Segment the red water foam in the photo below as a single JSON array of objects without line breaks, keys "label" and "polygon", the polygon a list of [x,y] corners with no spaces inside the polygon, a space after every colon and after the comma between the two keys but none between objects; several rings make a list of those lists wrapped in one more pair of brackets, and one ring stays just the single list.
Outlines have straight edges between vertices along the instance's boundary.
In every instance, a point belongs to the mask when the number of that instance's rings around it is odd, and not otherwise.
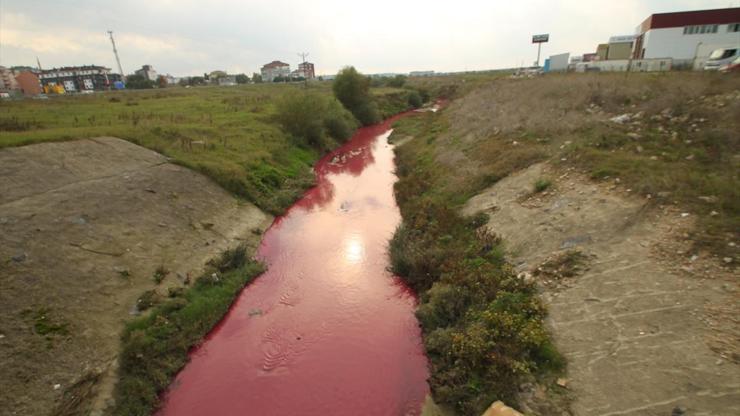
[{"label": "red water foam", "polygon": [[418,415],[428,390],[428,371],[419,328],[414,312],[416,301],[414,294],[388,271],[387,244],[401,218],[393,196],[394,166],[392,147],[386,142],[394,118],[381,124],[360,129],[348,143],[320,160],[316,167],[318,183],[282,217],[278,217],[264,236],[258,255],[270,269],[245,289],[222,321],[191,354],[190,361],[177,377],[163,397],[163,405],[158,414],[165,416],[213,415],[293,416],[367,415],[394,416]]}]

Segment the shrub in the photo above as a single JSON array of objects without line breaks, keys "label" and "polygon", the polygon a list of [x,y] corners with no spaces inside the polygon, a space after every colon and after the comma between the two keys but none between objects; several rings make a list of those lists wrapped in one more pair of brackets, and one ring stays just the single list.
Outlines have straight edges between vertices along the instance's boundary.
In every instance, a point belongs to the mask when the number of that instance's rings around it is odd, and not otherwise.
[{"label": "shrub", "polygon": [[339,141],[344,141],[351,136],[356,124],[353,116],[336,101],[312,92],[302,92],[295,94],[286,94],[278,103],[278,120],[285,130],[293,136],[302,139],[310,146],[322,151],[326,150],[332,146],[327,140],[327,136]]},{"label": "shrub", "polygon": [[423,104],[422,98],[419,92],[415,91],[416,90],[411,90],[408,95],[408,105],[413,108],[418,108],[422,106]]},{"label": "shrub", "polygon": [[370,83],[370,78],[359,73],[355,68],[350,66],[344,68],[340,71],[335,79],[332,87],[335,96],[344,106],[348,110],[364,125],[370,125],[380,121],[380,115],[376,105],[372,101],[369,91]]},{"label": "shrub", "polygon": [[550,188],[552,184],[550,180],[542,178],[535,181],[533,188],[534,186],[534,191],[535,193],[539,193],[544,191]]}]

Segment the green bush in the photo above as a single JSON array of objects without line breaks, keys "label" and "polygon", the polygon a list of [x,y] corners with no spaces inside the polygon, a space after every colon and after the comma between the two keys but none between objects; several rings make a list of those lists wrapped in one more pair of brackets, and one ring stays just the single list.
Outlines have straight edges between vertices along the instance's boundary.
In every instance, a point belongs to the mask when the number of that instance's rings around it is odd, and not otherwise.
[{"label": "green bush", "polygon": [[364,125],[370,125],[379,122],[381,118],[377,106],[373,101],[369,91],[371,81],[369,77],[365,76],[358,72],[355,68],[350,66],[344,68],[340,71],[335,79],[332,87],[335,96],[344,106],[348,110]]},{"label": "green bush", "polygon": [[410,107],[414,108],[418,108],[422,106],[423,102],[421,94],[418,91],[412,90],[408,92],[408,98],[407,100]]},{"label": "green bush", "polygon": [[295,94],[286,94],[278,103],[278,121],[285,130],[294,137],[302,139],[308,145],[320,151],[325,151],[332,147],[332,143],[328,139],[330,138],[341,142],[347,140],[352,134],[356,126],[355,118],[335,100],[313,92],[302,91]]}]

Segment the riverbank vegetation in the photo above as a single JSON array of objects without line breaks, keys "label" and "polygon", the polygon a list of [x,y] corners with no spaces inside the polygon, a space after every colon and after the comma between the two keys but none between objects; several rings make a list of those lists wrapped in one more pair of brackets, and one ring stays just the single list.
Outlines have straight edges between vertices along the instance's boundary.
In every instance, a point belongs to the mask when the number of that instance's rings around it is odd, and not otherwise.
[{"label": "riverbank vegetation", "polygon": [[[552,345],[542,324],[546,312],[536,295],[536,288],[518,278],[505,258],[499,237],[478,227],[488,222],[485,217],[463,218],[458,213],[467,200],[512,173],[544,160],[557,168],[574,168],[589,175],[594,181],[611,183],[612,190],[646,199],[648,210],[674,204],[696,219],[698,227],[688,238],[695,242],[695,250],[707,250],[726,264],[736,262],[740,207],[740,162],[737,157],[740,150],[740,78],[718,74],[673,73],[669,74],[583,74],[551,75],[530,79],[492,77],[469,80],[432,78],[415,80],[431,91],[450,91],[458,98],[444,111],[404,119],[397,123],[391,139],[404,143],[396,149],[398,176],[396,195],[404,221],[390,244],[392,268],[421,296],[418,313],[431,366],[430,383],[436,402],[455,408],[459,414],[479,414],[494,398],[517,404],[517,385],[528,379],[550,380],[565,364]],[[532,192],[545,192],[552,184],[547,177],[532,183]]]},{"label": "riverbank vegetation", "polygon": [[543,323],[546,312],[532,283],[519,278],[505,261],[502,243],[498,237],[482,228],[486,221],[484,217],[464,218],[458,213],[460,206],[476,189],[474,181],[457,189],[446,187],[447,179],[456,174],[454,169],[440,168],[435,157],[435,140],[447,129],[445,117],[432,113],[403,120],[393,134],[399,136],[413,135],[412,140],[397,148],[397,171],[399,178],[394,190],[404,220],[390,243],[391,269],[406,281],[421,297],[417,315],[423,330],[425,347],[431,366],[430,384],[435,400],[440,404],[451,407],[461,414],[479,414],[496,399],[515,404],[518,385],[529,377],[561,369],[564,363],[551,344]]},{"label": "riverbank vegetation", "polygon": [[220,259],[211,262],[205,273],[186,290],[171,290],[169,299],[153,307],[148,314],[127,324],[122,337],[122,351],[119,358],[119,379],[115,389],[116,404],[112,414],[124,416],[148,416],[158,407],[160,393],[170,384],[172,379],[187,362],[189,350],[200,342],[211,329],[220,321],[244,286],[264,271],[263,265],[249,259],[245,247],[238,247],[223,254]]}]

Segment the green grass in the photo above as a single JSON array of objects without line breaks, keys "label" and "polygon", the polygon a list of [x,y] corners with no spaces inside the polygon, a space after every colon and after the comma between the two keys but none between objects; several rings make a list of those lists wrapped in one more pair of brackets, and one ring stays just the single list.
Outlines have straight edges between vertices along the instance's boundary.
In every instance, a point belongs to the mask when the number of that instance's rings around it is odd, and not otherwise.
[{"label": "green grass", "polygon": [[186,291],[172,291],[169,299],[154,307],[148,315],[128,323],[122,337],[119,377],[115,392],[116,403],[113,414],[130,416],[149,415],[159,406],[159,394],[166,389],[174,375],[187,363],[189,348],[199,343],[208,332],[220,321],[244,286],[265,270],[263,265],[248,259],[245,251],[242,247],[227,252],[217,261]]},{"label": "green grass", "polygon": [[420,301],[417,313],[423,332],[425,346],[431,368],[430,384],[435,401],[455,409],[460,414],[481,414],[495,399],[516,405],[518,385],[525,380],[559,372],[565,363],[552,344],[543,323],[546,312],[533,283],[519,279],[504,258],[501,239],[479,227],[487,222],[485,216],[461,217],[459,211],[461,203],[498,177],[459,179],[460,173],[452,169],[440,169],[436,158],[438,142],[428,138],[446,134],[448,125],[444,114],[427,113],[398,122],[394,135],[414,137],[396,150],[397,173],[400,177],[394,189],[403,219],[390,244],[391,269],[419,293]]},{"label": "green grass", "polygon": [[[273,214],[281,213],[313,183],[312,166],[326,148],[313,146],[299,137],[294,137],[282,128],[278,115],[278,106],[284,96],[297,94],[304,86],[279,84],[257,84],[233,87],[168,88],[164,89],[110,92],[89,95],[54,96],[47,100],[25,100],[0,103],[0,148],[43,142],[68,140],[101,136],[115,136],[154,150],[172,158],[174,162],[201,172],[210,177],[225,189]],[[332,97],[331,83],[310,84],[309,90],[328,99]],[[383,98],[388,94],[395,94],[396,90],[372,91],[380,101],[392,103],[400,97]]]}]

